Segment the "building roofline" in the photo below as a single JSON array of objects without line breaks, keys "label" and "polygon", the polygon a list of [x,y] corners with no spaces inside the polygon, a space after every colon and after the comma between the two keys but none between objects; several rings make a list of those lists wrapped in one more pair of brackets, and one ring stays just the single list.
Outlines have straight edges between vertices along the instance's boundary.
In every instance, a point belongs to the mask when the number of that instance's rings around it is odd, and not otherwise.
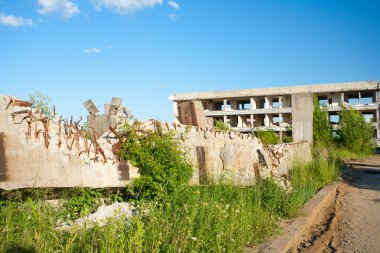
[{"label": "building roofline", "polygon": [[184,101],[193,100],[212,99],[233,98],[259,96],[282,95],[286,95],[300,93],[323,93],[344,91],[345,92],[361,90],[378,90],[380,85],[379,81],[362,81],[360,82],[347,82],[324,84],[303,85],[299,86],[283,86],[267,88],[244,89],[236,90],[212,91],[204,92],[181,93],[173,95],[173,101]]}]

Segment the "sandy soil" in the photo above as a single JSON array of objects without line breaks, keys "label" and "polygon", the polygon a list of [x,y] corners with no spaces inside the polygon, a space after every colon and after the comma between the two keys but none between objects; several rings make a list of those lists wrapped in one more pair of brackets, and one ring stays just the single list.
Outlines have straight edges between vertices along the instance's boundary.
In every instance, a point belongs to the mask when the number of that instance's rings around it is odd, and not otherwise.
[{"label": "sandy soil", "polygon": [[347,163],[348,168],[343,177],[345,182],[338,188],[336,196],[326,208],[322,210],[315,224],[304,238],[299,246],[294,248],[289,252],[369,252],[380,252],[380,156],[376,156],[363,160],[352,161]]}]

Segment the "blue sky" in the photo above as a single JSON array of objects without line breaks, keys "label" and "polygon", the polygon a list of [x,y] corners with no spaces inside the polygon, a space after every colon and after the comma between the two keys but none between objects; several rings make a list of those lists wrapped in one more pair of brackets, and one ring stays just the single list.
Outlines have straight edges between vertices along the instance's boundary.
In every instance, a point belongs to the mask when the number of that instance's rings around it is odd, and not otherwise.
[{"label": "blue sky", "polygon": [[24,99],[34,92],[39,91],[51,97],[59,113],[67,117],[87,114],[81,103],[90,98],[103,110],[103,104],[109,102],[112,97],[121,97],[124,103],[138,119],[171,120],[171,105],[168,99],[169,95],[186,92],[266,87],[371,80],[380,80],[380,0],[289,0],[221,0],[217,1],[193,0],[42,0],[0,0],[0,94],[12,94]]}]

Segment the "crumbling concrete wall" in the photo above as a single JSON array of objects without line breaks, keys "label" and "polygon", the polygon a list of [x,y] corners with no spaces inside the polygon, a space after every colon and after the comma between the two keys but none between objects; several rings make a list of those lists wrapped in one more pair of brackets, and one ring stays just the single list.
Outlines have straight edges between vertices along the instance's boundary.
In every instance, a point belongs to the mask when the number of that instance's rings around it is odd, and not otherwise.
[{"label": "crumbling concrete wall", "polygon": [[172,130],[177,132],[177,138],[183,141],[184,145],[187,149],[191,160],[193,164],[194,171],[191,183],[196,184],[207,182],[227,182],[239,185],[250,185],[255,183],[259,179],[263,179],[271,177],[285,189],[290,189],[290,180],[289,173],[295,162],[308,162],[312,160],[310,145],[308,142],[291,143],[265,146],[260,140],[251,135],[243,134],[236,132],[218,131],[211,128],[205,128],[188,126],[177,124],[164,124],[157,121],[144,122],[147,129],[153,129],[160,125],[163,129]]},{"label": "crumbling concrete wall", "polygon": [[[57,117],[47,118],[37,114],[27,106],[20,106],[16,99],[9,96],[0,96],[0,189],[10,189],[40,187],[123,187],[134,177],[138,176],[138,169],[134,168],[126,161],[120,162],[113,152],[113,146],[118,140],[114,134],[109,132],[91,139],[84,138],[78,123],[72,120],[68,121]],[[289,173],[295,160],[311,161],[311,151],[307,142],[269,146],[264,146],[260,140],[250,135],[245,135],[235,132],[223,132],[208,128],[195,127],[154,121],[148,121],[143,124],[146,129],[162,128],[175,131],[178,139],[182,141],[189,154],[194,166],[194,172],[191,184],[197,184],[207,182],[229,182],[242,185],[254,184],[257,179],[272,177],[285,188],[289,188]]]},{"label": "crumbling concrete wall", "polygon": [[90,187],[123,187],[134,177],[138,176],[137,169],[132,167],[126,162],[119,162],[114,156],[112,150],[112,143],[114,138],[103,136],[90,140],[82,137],[77,122],[64,120],[56,117],[50,119],[36,113],[27,106],[22,106],[14,97],[6,96],[0,96],[0,189],[7,189],[42,187],[73,187],[77,186]]}]

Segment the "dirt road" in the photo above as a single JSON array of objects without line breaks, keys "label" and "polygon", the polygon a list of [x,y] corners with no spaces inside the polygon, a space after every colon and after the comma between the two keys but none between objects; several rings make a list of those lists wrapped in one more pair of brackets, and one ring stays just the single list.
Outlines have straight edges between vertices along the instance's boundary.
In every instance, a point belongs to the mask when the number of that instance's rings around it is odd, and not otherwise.
[{"label": "dirt road", "polygon": [[344,182],[338,189],[335,199],[322,211],[318,220],[305,237],[301,244],[291,250],[291,252],[364,252],[362,253],[380,252],[380,156],[376,156],[366,159],[347,163],[348,169],[344,175]]}]

